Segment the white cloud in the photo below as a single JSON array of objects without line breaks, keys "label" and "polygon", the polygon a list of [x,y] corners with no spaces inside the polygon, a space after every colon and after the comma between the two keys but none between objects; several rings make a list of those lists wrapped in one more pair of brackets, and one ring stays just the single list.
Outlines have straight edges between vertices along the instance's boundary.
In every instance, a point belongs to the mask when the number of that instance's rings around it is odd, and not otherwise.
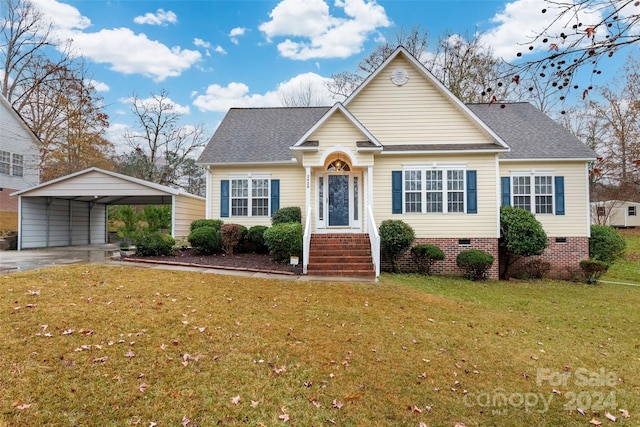
[{"label": "white cloud", "polygon": [[[162,99],[163,109],[166,113],[171,113],[179,115],[190,115],[190,106],[183,106],[172,101],[171,98],[167,97]],[[158,107],[158,99],[152,97],[142,99],[137,99],[137,105],[142,106],[148,109],[154,109]],[[134,100],[131,98],[123,98],[119,101],[130,106]]]},{"label": "white cloud", "polygon": [[52,0],[36,0],[37,5],[53,22],[55,35],[61,40],[73,40],[73,47],[78,53],[95,62],[108,64],[112,70],[126,74],[140,74],[152,78],[157,82],[163,81],[168,77],[178,76],[201,60],[202,56],[199,51],[184,49],[178,46],[169,47],[158,41],[149,39],[144,33],[136,34],[131,29],[125,28],[103,29],[96,32],[89,32],[85,30],[91,26],[90,20],[82,16],[77,9],[69,5]]},{"label": "white cloud", "polygon": [[287,81],[280,83],[274,91],[268,91],[263,94],[251,94],[249,87],[243,83],[233,82],[224,87],[217,84],[213,84],[209,86],[204,94],[195,97],[193,104],[202,111],[226,112],[231,107],[247,108],[274,107],[282,106],[280,95],[283,93],[291,93],[301,88],[305,88],[310,85],[316,96],[323,99],[325,105],[331,105],[334,101],[324,84],[328,79],[313,73],[306,73],[294,77]]},{"label": "white cloud", "polygon": [[239,42],[238,37],[244,36],[247,30],[246,28],[241,27],[237,27],[235,28],[234,28],[230,31],[228,36],[230,37],[231,42],[237,45]]},{"label": "white cloud", "polygon": [[[497,26],[480,37],[484,45],[491,47],[496,56],[510,61],[515,59],[518,52],[525,54],[547,51],[549,45],[540,42],[533,51],[529,51],[525,43],[530,43],[535,35],[539,34],[550,24],[549,35],[557,35],[567,31],[566,25],[570,29],[574,22],[569,15],[553,23],[554,18],[558,15],[558,10],[552,8],[549,2],[542,0],[516,0],[506,4],[504,9],[493,17],[491,21]],[[585,9],[578,15],[578,20],[588,27],[589,23],[601,20],[601,10],[591,10]],[[547,13],[542,13],[542,9],[547,9]]]},{"label": "white cloud", "polygon": [[207,42],[199,38],[194,38],[194,40],[193,42],[195,46],[202,47],[208,49],[212,47],[211,43],[209,42]]},{"label": "white cloud", "polygon": [[135,17],[134,22],[138,24],[159,25],[165,26],[169,23],[174,24],[177,22],[177,16],[174,12],[170,11],[165,11],[161,8],[154,14],[149,12],[144,15]]},{"label": "white cloud", "polygon": [[98,81],[92,79],[86,82],[93,87],[97,92],[106,92],[110,91],[110,88],[106,83]]},{"label": "white cloud", "polygon": [[293,59],[304,60],[318,58],[345,58],[362,51],[363,45],[371,33],[376,33],[378,28],[392,25],[384,9],[374,1],[358,0],[335,0],[335,6],[342,9],[347,18],[331,16],[328,4],[323,0],[282,0],[270,13],[271,20],[260,25],[259,28],[270,42],[274,37],[288,37],[277,45],[281,56]]},{"label": "white cloud", "polygon": [[219,45],[218,44],[214,50],[216,52],[225,55],[223,54],[227,54],[226,50]]}]

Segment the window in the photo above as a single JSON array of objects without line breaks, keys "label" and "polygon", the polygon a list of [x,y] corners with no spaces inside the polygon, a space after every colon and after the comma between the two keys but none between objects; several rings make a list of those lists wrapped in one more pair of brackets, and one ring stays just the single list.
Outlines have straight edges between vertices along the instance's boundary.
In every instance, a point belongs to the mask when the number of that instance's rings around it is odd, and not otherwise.
[{"label": "window", "polygon": [[636,206],[629,206],[628,209],[628,216],[635,216],[637,215]]},{"label": "window", "polygon": [[12,175],[22,177],[24,172],[23,173],[24,155],[14,154],[12,156],[13,163],[12,164]]},{"label": "window", "polygon": [[231,209],[231,216],[269,216],[269,179],[259,178],[243,178],[241,179],[231,179],[231,193],[230,197]]},{"label": "window", "polygon": [[553,185],[553,176],[534,176],[532,185],[532,176],[512,176],[513,202],[513,206],[530,211],[535,214],[553,214],[553,196],[554,192]]},{"label": "window", "polygon": [[12,174],[11,173],[11,155],[9,152],[5,151],[0,151],[0,173],[8,175]]},{"label": "window", "polygon": [[405,213],[463,213],[465,208],[465,171],[457,169],[411,169],[404,171],[404,205]]}]

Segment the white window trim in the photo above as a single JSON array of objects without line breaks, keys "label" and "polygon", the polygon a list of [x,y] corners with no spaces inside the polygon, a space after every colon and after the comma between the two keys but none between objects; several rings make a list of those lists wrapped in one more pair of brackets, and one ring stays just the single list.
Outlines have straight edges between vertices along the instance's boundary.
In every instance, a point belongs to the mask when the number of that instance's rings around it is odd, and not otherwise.
[{"label": "white window trim", "polygon": [[[467,208],[467,168],[465,164],[439,163],[435,162],[430,164],[411,164],[403,165],[402,174],[402,210],[403,214],[436,215],[444,214],[455,215],[466,214]],[[421,212],[406,212],[406,208],[405,171],[416,171],[416,170],[424,172],[427,171],[441,171],[443,187],[441,191],[443,196],[442,201],[443,212],[427,212],[426,183],[426,173],[421,174]],[[447,171],[461,171],[463,174],[463,187],[462,191],[463,197],[463,206],[461,212],[448,212],[448,193],[449,193]],[[459,193],[459,190],[454,191]]]},{"label": "white window trim", "polygon": [[[530,198],[531,213],[535,215],[555,215],[556,209],[555,171],[545,170],[532,170],[534,169],[526,171],[510,171],[510,205],[515,207],[514,199],[516,196],[513,190],[514,189],[513,178],[516,177],[531,177],[529,184],[530,190],[529,196]],[[551,192],[552,204],[550,213],[541,213],[537,212],[537,207],[535,199],[536,195],[535,190],[535,177],[551,177]],[[523,195],[516,195],[521,196]]]},{"label": "white window trim", "polygon": [[[246,174],[229,174],[228,178],[229,180],[229,205],[228,210],[230,218],[249,218],[253,217],[258,218],[267,218],[271,217],[271,174],[265,174],[261,173],[257,174],[250,173]],[[268,181],[267,186],[267,215],[252,215],[252,203],[253,199],[252,194],[252,180],[266,179]],[[248,180],[247,215],[233,215],[233,199],[240,199],[233,197],[233,180]]]}]

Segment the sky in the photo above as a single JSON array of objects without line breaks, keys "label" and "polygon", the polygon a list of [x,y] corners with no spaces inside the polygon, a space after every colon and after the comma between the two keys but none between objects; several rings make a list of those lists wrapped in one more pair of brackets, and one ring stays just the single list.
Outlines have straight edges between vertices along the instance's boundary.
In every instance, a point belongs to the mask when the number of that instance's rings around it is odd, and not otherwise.
[{"label": "sky", "polygon": [[[321,88],[324,80],[341,71],[355,71],[358,62],[385,40],[393,41],[398,31],[418,25],[429,32],[431,46],[435,47],[438,36],[446,32],[464,34],[482,33],[484,42],[493,49],[494,55],[509,61],[522,49],[519,45],[549,18],[540,11],[545,7],[542,0],[283,0],[279,1],[257,0],[182,0],[178,1],[114,0],[33,0],[47,18],[53,22],[56,36],[62,40],[71,40],[74,53],[84,56],[95,87],[104,101],[111,122],[107,136],[122,152],[125,148],[122,135],[135,123],[130,110],[130,99],[134,94],[141,100],[165,90],[186,124],[204,124],[207,135],[211,136],[229,108],[282,106],[279,94],[311,82]],[[336,102],[327,95],[327,106]]]}]

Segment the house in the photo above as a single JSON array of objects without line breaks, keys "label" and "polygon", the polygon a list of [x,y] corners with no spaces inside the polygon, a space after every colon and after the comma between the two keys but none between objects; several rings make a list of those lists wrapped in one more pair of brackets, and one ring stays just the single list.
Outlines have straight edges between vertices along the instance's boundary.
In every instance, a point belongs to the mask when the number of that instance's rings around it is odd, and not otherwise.
[{"label": "house", "polygon": [[608,201],[594,202],[591,203],[591,211],[592,223],[602,225],[607,225],[620,228],[635,227],[640,227],[640,203],[630,201],[616,200],[606,200]]},{"label": "house", "polygon": [[[549,246],[543,257],[551,262],[556,275],[564,275],[587,257],[590,224],[587,164],[596,155],[570,133],[528,103],[465,105],[401,46],[344,101],[329,107],[295,108],[231,108],[197,161],[207,171],[206,216],[246,226],[270,225],[270,215],[280,207],[299,206],[303,212],[304,234],[303,270],[309,274],[379,274],[381,261],[377,229],[383,220],[399,218],[413,227],[417,243],[434,243],[444,251],[447,259],[434,265],[435,273],[459,273],[454,259],[462,250],[477,248],[498,256],[500,205],[514,205],[533,211],[548,233]],[[497,262],[489,274],[498,278]],[[369,261],[363,261],[361,255],[366,248]],[[413,267],[406,256],[405,267]]]},{"label": "house", "polygon": [[0,95],[0,212],[10,212],[17,216],[18,208],[18,198],[9,195],[14,192],[39,184],[39,140],[19,114],[13,108],[9,102],[4,96]]}]

